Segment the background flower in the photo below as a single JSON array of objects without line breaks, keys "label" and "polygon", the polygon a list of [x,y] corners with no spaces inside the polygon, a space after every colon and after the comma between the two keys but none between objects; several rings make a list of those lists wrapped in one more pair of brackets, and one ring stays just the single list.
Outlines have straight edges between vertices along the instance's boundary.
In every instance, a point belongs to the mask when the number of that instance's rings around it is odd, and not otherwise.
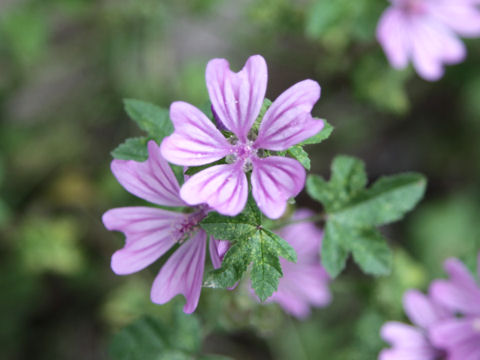
[{"label": "background flower", "polygon": [[480,359],[480,288],[467,268],[458,259],[450,259],[445,262],[445,269],[450,276],[450,280],[437,280],[432,283],[432,296],[440,303],[454,313],[461,315],[446,319],[431,327],[430,334],[433,343],[437,346],[447,350],[449,355],[448,359],[455,360],[463,359],[467,360]]},{"label": "background flower", "polygon": [[444,358],[444,353],[440,348],[433,345],[428,336],[428,328],[434,324],[452,315],[429,297],[416,290],[409,290],[403,297],[404,308],[407,315],[414,325],[409,325],[398,322],[388,322],[381,328],[381,337],[392,345],[392,348],[382,350],[379,356],[379,360],[404,360],[408,359],[417,360],[440,360]]},{"label": "background flower", "polygon": [[418,73],[423,79],[434,81],[442,77],[444,73],[444,65],[462,62],[466,56],[466,48],[458,36],[469,37],[475,37],[480,35],[480,12],[471,1],[433,0],[394,0],[389,8],[383,14],[378,25],[377,36],[392,66],[399,69],[405,68],[410,59]]}]

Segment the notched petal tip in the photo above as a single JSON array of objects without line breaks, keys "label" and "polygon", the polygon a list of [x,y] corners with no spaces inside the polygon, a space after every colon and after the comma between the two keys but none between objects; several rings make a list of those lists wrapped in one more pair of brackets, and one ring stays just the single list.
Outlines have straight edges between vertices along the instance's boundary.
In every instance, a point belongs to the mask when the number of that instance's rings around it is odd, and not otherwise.
[{"label": "notched petal tip", "polygon": [[151,291],[151,301],[157,304],[165,304],[177,295],[183,295],[187,301],[182,311],[188,314],[193,312],[196,308],[199,301],[204,270],[206,249],[206,233],[203,231],[198,231],[195,236],[180,246],[166,262],[155,279]]}]

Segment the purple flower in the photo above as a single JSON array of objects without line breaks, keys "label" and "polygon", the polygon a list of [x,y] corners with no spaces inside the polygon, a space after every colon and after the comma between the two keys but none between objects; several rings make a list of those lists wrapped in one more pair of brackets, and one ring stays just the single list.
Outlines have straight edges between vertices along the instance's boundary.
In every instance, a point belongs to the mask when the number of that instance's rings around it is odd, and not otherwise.
[{"label": "purple flower", "polygon": [[305,184],[305,171],[300,163],[294,159],[280,156],[261,157],[262,150],[283,151],[319,132],[323,126],[323,121],[313,119],[310,112],[320,96],[320,87],[315,81],[305,80],[294,85],[279,96],[266,112],[257,133],[252,128],[260,112],[265,96],[267,81],[267,67],[264,58],[256,54],[248,59],[243,69],[236,74],[229,69],[229,63],[224,59],[213,59],[208,63],[206,71],[206,82],[214,113],[219,123],[233,134],[230,138],[226,139],[220,130],[199,110],[193,106],[184,102],[174,102],[170,109],[170,115],[176,131],[161,143],[162,155],[170,162],[185,166],[196,166],[208,164],[226,157],[226,164],[212,166],[194,175],[184,183],[180,192],[181,198],[190,205],[206,203],[220,213],[233,216],[241,212],[246,204],[248,193],[248,182],[246,174],[251,171],[251,184],[253,196],[262,212],[272,219],[280,217],[285,210],[288,199],[297,195]]},{"label": "purple flower", "polygon": [[443,76],[445,64],[455,64],[463,61],[466,55],[466,48],[458,36],[473,37],[480,35],[480,12],[476,6],[479,2],[478,0],[390,0],[392,4],[384,13],[379,22],[377,30],[377,37],[393,67],[398,69],[405,68],[410,59],[420,76],[427,80],[433,81],[437,80]]},{"label": "purple flower", "polygon": [[[432,296],[445,307],[461,316],[452,317],[432,326],[430,330],[430,334],[432,342],[439,347],[446,349],[449,355],[448,360],[476,360],[480,359],[480,289],[473,277],[468,270],[461,262],[456,259],[450,259],[445,262],[445,269],[450,276],[450,280],[437,280],[432,283],[431,290]],[[480,267],[478,271],[480,275]]]},{"label": "purple flower", "polygon": [[388,322],[381,328],[381,335],[383,339],[391,344],[392,348],[382,350],[379,356],[379,360],[439,360],[444,359],[444,353],[430,342],[427,331],[430,326],[449,316],[449,312],[429,297],[416,290],[410,290],[405,293],[403,301],[405,311],[414,325],[409,325],[398,322]]},{"label": "purple flower", "polygon": [[[163,266],[153,283],[151,298],[154,303],[163,304],[171,300],[174,296],[181,294],[187,299],[183,311],[187,313],[194,312],[199,300],[204,270],[207,234],[196,225],[206,216],[208,209],[204,205],[193,208],[191,213],[180,213],[153,207],[127,207],[111,209],[104,214],[102,219],[106,229],[124,232],[127,241],[124,247],[113,254],[111,264],[113,271],[120,275],[130,274],[143,269],[157,260],[176,244],[181,244]],[[159,146],[151,140],[148,144],[149,159],[144,162],[113,160],[111,166],[112,171],[119,182],[127,191],[143,199],[160,206],[182,207],[186,205],[179,195],[180,188],[172,170],[166,161],[162,158]],[[218,241],[213,238],[210,243],[210,253],[214,267],[218,267],[216,260],[219,256],[217,247]]]},{"label": "purple flower", "polygon": [[[306,318],[310,313],[310,306],[320,307],[325,306],[331,301],[331,295],[328,287],[329,277],[320,262],[319,253],[323,232],[316,227],[313,223],[305,222],[296,224],[288,225],[276,233],[290,244],[295,250],[297,254],[297,263],[293,263],[280,258],[283,275],[280,279],[278,288],[268,300],[268,302],[276,302],[288,313],[298,318]],[[306,210],[298,210],[291,219],[296,220],[306,219],[314,214],[310,211]]]}]

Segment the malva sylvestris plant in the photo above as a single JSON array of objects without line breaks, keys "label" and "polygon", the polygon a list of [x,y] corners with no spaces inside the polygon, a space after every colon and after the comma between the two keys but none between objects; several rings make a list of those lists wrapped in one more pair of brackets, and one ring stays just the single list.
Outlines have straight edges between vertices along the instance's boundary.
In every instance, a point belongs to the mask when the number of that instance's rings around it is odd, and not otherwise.
[{"label": "malva sylvestris plant", "polygon": [[[126,190],[154,205],[113,209],[106,212],[103,221],[107,229],[124,232],[126,244],[112,256],[112,268],[117,274],[126,275],[143,269],[174,249],[154,281],[151,296],[153,302],[163,304],[180,293],[187,299],[183,312],[192,313],[197,306],[202,286],[240,291],[246,287],[236,286],[247,273],[256,296],[262,302],[270,298],[295,317],[304,318],[310,313],[310,307],[326,306],[331,300],[328,283],[342,271],[349,256],[368,274],[383,275],[390,273],[391,253],[386,241],[377,227],[399,220],[419,202],[425,192],[426,180],[421,174],[411,173],[382,177],[369,187],[363,162],[353,157],[339,156],[333,160],[330,182],[317,175],[310,175],[306,181],[307,193],[318,202],[317,211],[296,210],[291,201],[304,187],[310,160],[304,146],[322,142],[329,137],[333,129],[325,120],[315,119],[310,112],[320,96],[320,86],[314,80],[304,80],[290,87],[273,102],[265,98],[267,82],[267,66],[262,56],[256,55],[249,58],[241,71],[233,73],[225,59],[213,59],[207,64],[206,81],[211,103],[203,111],[185,102],[173,102],[169,111],[138,100],[125,100],[126,111],[148,136],[128,139],[113,151],[112,173]],[[210,252],[212,269],[204,273],[207,245]]]},{"label": "malva sylvestris plant", "polygon": [[385,52],[389,61],[394,68],[401,69],[406,67],[411,60],[416,71],[423,78],[430,81],[440,80],[444,73],[444,65],[461,63],[466,58],[466,48],[459,37],[480,37],[480,3],[476,0],[390,0],[391,5],[384,13],[379,22],[377,30],[377,37]]}]

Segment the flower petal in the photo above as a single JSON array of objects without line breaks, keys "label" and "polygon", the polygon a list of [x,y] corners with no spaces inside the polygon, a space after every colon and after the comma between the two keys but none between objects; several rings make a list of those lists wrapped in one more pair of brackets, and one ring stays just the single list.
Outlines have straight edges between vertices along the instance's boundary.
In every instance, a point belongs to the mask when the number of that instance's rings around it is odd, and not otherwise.
[{"label": "flower petal", "polygon": [[111,169],[114,175],[122,186],[131,193],[143,199],[156,204],[166,206],[185,206],[184,202],[179,195],[179,185],[172,170],[165,159],[161,155],[159,146],[153,141],[149,141],[148,146],[149,158],[144,162],[139,162],[131,160],[113,160],[111,164]]},{"label": "flower petal", "polygon": [[208,63],[206,71],[206,81],[209,94],[214,111],[222,124],[236,135],[240,140],[245,141],[248,133],[259,114],[265,95],[267,83],[267,66],[263,57],[259,55],[254,55],[249,58],[241,71],[236,74],[230,70],[228,61],[224,59],[213,59]]},{"label": "flower petal", "polygon": [[477,339],[477,345],[480,349],[480,333],[475,331],[473,318],[465,318],[461,319],[455,318],[451,318],[432,326],[429,333],[432,343],[437,346],[448,350],[458,348],[462,343]]},{"label": "flower petal", "polygon": [[146,267],[155,261],[167,251],[179,240],[175,232],[175,224],[181,223],[186,217],[184,214],[148,207],[126,207],[122,208],[111,209],[104,214],[102,219],[105,226],[108,230],[114,230],[123,232],[126,237],[126,243],[124,247],[113,254],[111,264],[112,269],[116,274],[123,275],[133,273]]},{"label": "flower petal", "polygon": [[288,313],[299,318],[306,318],[310,313],[310,305],[317,307],[326,306],[331,300],[331,294],[328,285],[328,276],[323,268],[319,263],[315,264],[308,264],[290,263],[285,260],[280,259],[284,276],[280,278],[278,288],[269,299],[269,301],[276,302]]},{"label": "flower petal", "polygon": [[442,355],[432,347],[420,347],[418,348],[396,348],[386,349],[382,350],[379,356],[378,360],[435,360],[442,359],[438,356]]},{"label": "flower petal", "polygon": [[305,181],[305,170],[299,162],[290,158],[275,156],[271,156],[266,158],[254,158],[252,162],[253,164],[253,169],[251,177],[252,190],[252,194],[258,206],[263,213],[270,218],[275,219],[280,217],[285,211],[288,199],[297,195],[303,188]]},{"label": "flower petal", "polygon": [[240,163],[224,165],[216,165],[203,170],[189,178],[182,187],[180,192],[182,199],[191,205],[206,203],[218,212],[224,215],[234,216],[241,212],[246,204],[248,193],[248,182]]},{"label": "flower petal", "polygon": [[[314,263],[319,261],[319,253],[323,236],[323,232],[311,222],[301,222],[299,223],[293,224],[283,227],[277,232],[279,236],[286,240],[295,250],[298,256],[297,263]],[[291,220],[296,221],[306,219],[315,215],[313,211],[306,209],[300,209],[295,212],[291,218]]]},{"label": "flower petal", "polygon": [[442,77],[444,73],[443,64],[441,63],[454,64],[463,61],[466,55],[466,50],[464,45],[456,36],[456,35],[443,25],[435,21],[422,18],[411,22],[410,36],[412,40],[412,51],[413,63],[418,73],[426,80],[435,81]]},{"label": "flower petal", "polygon": [[426,348],[431,347],[424,333],[419,329],[413,326],[405,324],[399,322],[391,321],[393,322],[388,322],[383,325],[380,332],[382,339],[396,347],[401,347],[413,349],[414,348]]},{"label": "flower petal", "polygon": [[405,311],[410,320],[416,325],[425,329],[436,322],[449,315],[449,314],[431,299],[419,291],[415,290],[410,290],[405,293],[403,300]]},{"label": "flower petal", "polygon": [[464,37],[475,37],[480,35],[480,10],[478,10],[472,2],[466,1],[457,1],[453,2],[447,1],[438,1],[430,4],[429,11],[434,17],[460,35]]},{"label": "flower petal", "polygon": [[442,280],[435,280],[430,287],[430,292],[435,299],[444,306],[452,311],[458,311],[465,314],[480,315],[480,293],[472,291],[453,282]]},{"label": "flower petal", "polygon": [[474,292],[478,293],[480,299],[480,289],[477,284],[473,276],[464,264],[459,260],[454,258],[450,258],[445,261],[444,265],[445,271],[449,274],[451,281]]},{"label": "flower petal", "polygon": [[164,265],[155,279],[151,291],[151,298],[154,303],[161,304],[165,304],[178,294],[182,294],[186,299],[186,303],[183,309],[184,313],[192,313],[197,307],[201,291],[204,269],[206,246],[206,233],[203,231],[198,231],[193,238],[189,239],[177,249]]},{"label": "flower petal", "polygon": [[220,268],[225,254],[228,250],[230,246],[231,242],[223,240],[218,240],[212,237],[210,239],[209,246],[209,250],[212,263],[212,264],[215,270],[216,269]]},{"label": "flower petal", "polygon": [[324,123],[321,119],[314,120],[311,115],[311,110],[320,97],[320,87],[317,82],[310,80],[304,80],[294,85],[281,94],[268,109],[260,125],[258,135],[254,145],[257,148],[262,148],[277,151],[282,151],[318,133],[324,127]]},{"label": "flower petal", "polygon": [[466,267],[462,263],[456,259],[448,259],[445,263],[445,268],[451,277],[450,280],[435,280],[430,287],[430,291],[434,299],[452,311],[458,311],[467,314],[480,315],[480,289]]},{"label": "flower petal", "polygon": [[199,110],[195,107],[185,102],[173,102],[170,108],[170,116],[175,128],[175,132],[164,139],[161,145],[161,150],[162,154],[168,161],[178,165],[191,166],[195,166],[207,164],[219,160],[229,153],[231,146],[222,134],[208,118]]},{"label": "flower petal", "polygon": [[411,48],[408,36],[408,23],[404,13],[400,10],[390,6],[381,17],[377,29],[377,39],[382,46],[389,61],[392,66],[397,69],[401,69],[407,67]]}]

